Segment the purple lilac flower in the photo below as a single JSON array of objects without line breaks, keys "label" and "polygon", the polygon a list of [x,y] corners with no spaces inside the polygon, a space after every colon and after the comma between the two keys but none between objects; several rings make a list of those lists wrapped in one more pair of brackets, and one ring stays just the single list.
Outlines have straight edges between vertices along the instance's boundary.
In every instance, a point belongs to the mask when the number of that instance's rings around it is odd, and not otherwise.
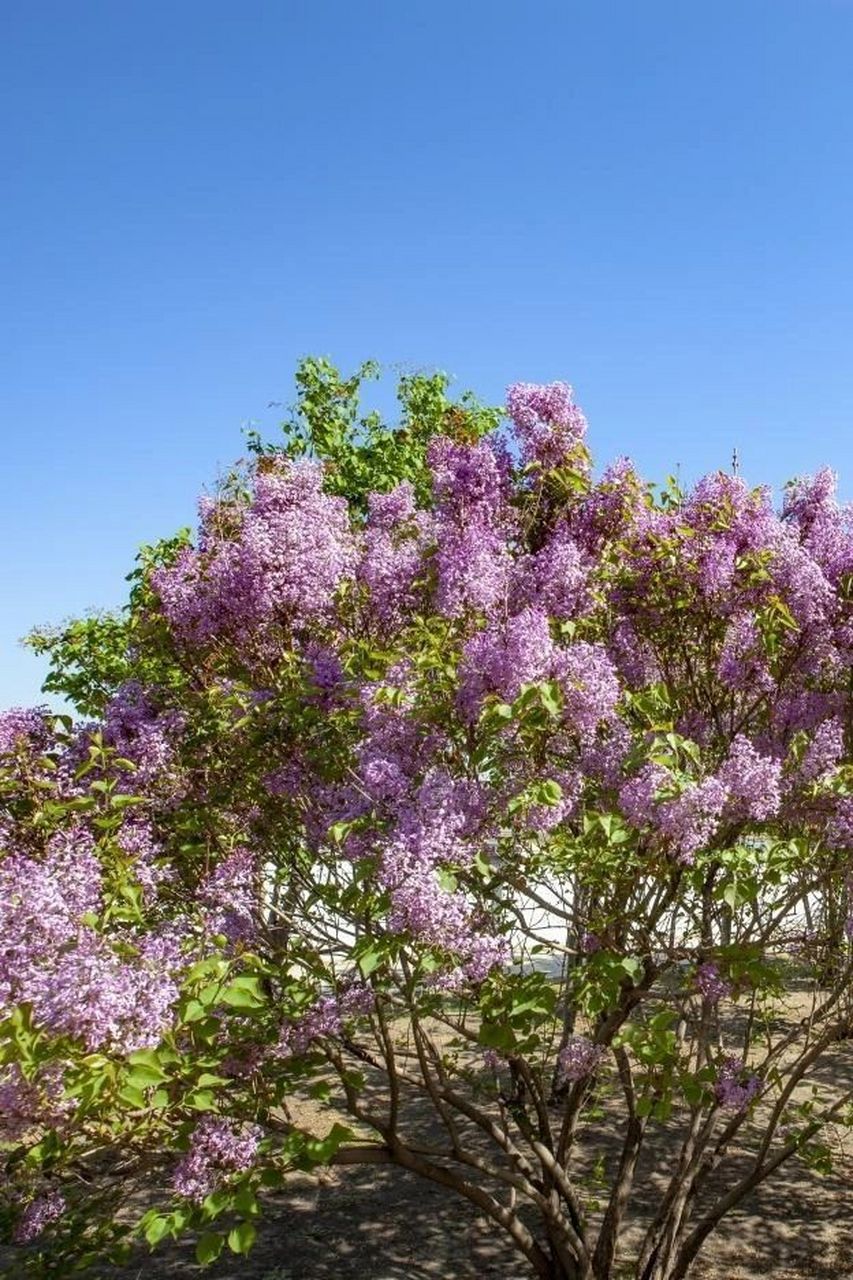
[{"label": "purple lilac flower", "polygon": [[65,1034],[81,1039],[90,1050],[108,1048],[123,1053],[156,1046],[171,1022],[173,1008],[179,993],[173,976],[152,964],[121,959],[93,930],[81,931],[74,947],[60,955],[53,966],[31,976],[26,994],[33,1004],[35,1019],[58,1034]]},{"label": "purple lilac flower", "polygon": [[841,506],[836,499],[837,477],[829,468],[824,468],[814,476],[801,478],[788,486],[782,517],[796,526],[802,544],[818,564],[829,581],[834,584],[853,569],[853,512],[850,505]]},{"label": "purple lilac flower", "polygon": [[493,624],[475,635],[465,644],[459,670],[460,680],[459,703],[464,714],[471,719],[475,718],[486,695],[494,692],[504,701],[510,702],[518,696],[523,685],[548,678],[555,653],[547,616],[540,608],[527,608],[503,625]]},{"label": "purple lilac flower", "polygon": [[829,846],[846,850],[853,850],[853,796],[842,796],[837,799],[835,806],[835,811],[828,825],[826,838]]},{"label": "purple lilac flower", "polygon": [[133,861],[133,872],[142,889],[146,899],[150,900],[155,896],[160,885],[174,877],[174,869],[167,865],[163,857],[164,849],[150,822],[144,819],[134,817],[125,821],[115,839],[122,849]]},{"label": "purple lilac flower", "polygon": [[232,943],[250,943],[257,933],[258,897],[258,861],[255,855],[244,847],[226,856],[201,883],[198,893],[198,900],[204,912],[206,926],[211,933],[222,934]]},{"label": "purple lilac flower", "polygon": [[363,557],[357,573],[369,590],[371,611],[381,624],[388,626],[399,626],[417,602],[418,595],[415,584],[424,571],[424,552],[433,532],[433,520],[427,512],[416,512],[414,489],[407,481],[387,494],[372,493],[368,500],[368,516]]},{"label": "purple lilac flower", "polygon": [[561,526],[537,553],[519,557],[514,564],[511,582],[511,596],[514,608],[534,607],[557,619],[570,619],[583,614],[590,606],[589,579],[589,567],[579,547],[566,526]]},{"label": "purple lilac flower", "polygon": [[74,1110],[74,1101],[64,1097],[64,1084],[62,1067],[56,1063],[46,1064],[32,1081],[24,1077],[18,1064],[13,1063],[0,1069],[0,1142],[17,1142],[40,1126],[55,1127]]},{"label": "purple lilac flower", "polygon": [[175,1193],[199,1204],[231,1175],[248,1170],[255,1161],[263,1131],[259,1126],[249,1124],[238,1127],[217,1116],[205,1115],[191,1134],[189,1151],[177,1162],[172,1177],[172,1185]]},{"label": "purple lilac flower", "polygon": [[607,467],[599,483],[593,486],[569,517],[569,526],[574,537],[587,556],[595,556],[605,543],[626,533],[640,521],[644,520],[648,511],[646,489],[629,459],[623,457]]},{"label": "purple lilac flower", "polygon": [[305,645],[304,652],[311,682],[318,691],[317,703],[327,709],[333,707],[345,681],[343,666],[338,656],[331,647],[311,640]]},{"label": "purple lilac flower", "polygon": [[550,832],[570,818],[575,811],[582,792],[584,779],[582,774],[576,770],[555,769],[551,771],[551,779],[557,782],[561,789],[561,798],[556,804],[550,805],[545,804],[532,806],[526,813],[526,823],[529,829],[542,833]]},{"label": "purple lilac flower", "polygon": [[287,1058],[304,1054],[316,1040],[327,1038],[335,1038],[341,1035],[346,1019],[370,1012],[374,1006],[375,998],[372,988],[361,980],[352,981],[339,992],[326,994],[319,997],[300,1018],[287,1022],[282,1028],[275,1050],[277,1056]]},{"label": "purple lilac flower", "polygon": [[298,628],[329,615],[338,586],[356,572],[357,546],[350,527],[346,500],[323,493],[323,468],[314,462],[286,462],[272,470],[255,473],[253,498],[244,509],[233,508],[221,532],[205,524],[199,550],[184,549],[172,567],[157,570],[152,579],[166,617],[178,636],[187,643],[206,643],[220,635],[250,646],[257,643],[259,631],[275,621]]},{"label": "purple lilac flower", "polygon": [[357,749],[360,782],[374,803],[399,802],[415,787],[415,779],[440,743],[440,735],[424,731],[410,712],[409,704],[411,696],[406,689],[405,673],[400,672],[392,686],[405,693],[405,705],[380,700],[378,688],[372,687],[365,691],[363,699],[364,713],[363,723],[364,735]]},{"label": "purple lilac flower", "polygon": [[556,650],[552,666],[552,675],[560,684],[563,694],[565,719],[583,741],[591,741],[599,727],[613,718],[621,692],[619,681],[613,663],[602,645],[579,641],[567,648]]},{"label": "purple lilac flower", "polygon": [[27,1244],[38,1238],[50,1225],[60,1219],[67,1208],[65,1198],[58,1190],[51,1190],[29,1202],[15,1228],[13,1240],[18,1244]]},{"label": "purple lilac flower", "polygon": [[725,1109],[740,1111],[745,1110],[761,1091],[762,1083],[760,1078],[747,1070],[743,1059],[735,1056],[729,1056],[724,1061],[718,1072],[714,1091],[718,1104]]},{"label": "purple lilac flower", "polygon": [[595,1071],[605,1053],[605,1047],[595,1043],[585,1036],[576,1034],[569,1037],[565,1046],[558,1055],[560,1073],[563,1080],[574,1082],[584,1079]]},{"label": "purple lilac flower", "polygon": [[638,689],[659,679],[660,675],[658,663],[651,646],[638,634],[634,625],[630,619],[624,618],[617,622],[611,633],[608,648],[609,655],[619,675],[630,688]]},{"label": "purple lilac flower", "polygon": [[129,789],[138,789],[140,784],[163,778],[174,758],[177,739],[183,727],[183,715],[176,711],[159,711],[152,703],[149,695],[137,681],[128,681],[120,687],[106,708],[103,727],[104,741],[123,757],[132,760],[136,766],[136,772],[128,778],[126,784]]},{"label": "purple lilac flower", "polygon": [[30,750],[45,750],[49,741],[49,733],[46,721],[47,709],[14,707],[0,713],[0,756],[11,753],[22,746]]},{"label": "purple lilac flower", "polygon": [[777,815],[781,802],[780,790],[782,769],[781,761],[759,754],[751,742],[743,735],[738,735],[732,742],[727,758],[717,773],[718,782],[727,790],[726,812],[730,817],[740,820],[764,821]]},{"label": "purple lilac flower", "polygon": [[512,702],[526,684],[551,679],[557,681],[563,691],[565,723],[585,742],[591,742],[599,727],[612,719],[621,691],[615,668],[603,646],[580,641],[568,647],[556,647],[552,641],[547,614],[540,608],[527,607],[503,624],[493,624],[473,636],[464,646],[460,669],[459,707],[467,718],[475,719],[486,695],[495,692],[504,702]]},{"label": "purple lilac flower", "polygon": [[83,915],[100,909],[102,889],[100,864],[94,852],[94,841],[87,829],[77,823],[53,835],[42,861],[14,852],[0,861],[0,1005],[33,998],[41,975],[55,963],[56,957],[76,939]]},{"label": "purple lilac flower", "polygon": [[842,758],[844,753],[844,725],[838,717],[831,717],[817,727],[805,753],[799,771],[799,779],[804,782],[820,780],[834,769]]},{"label": "purple lilac flower", "polygon": [[740,613],[733,616],[727,629],[717,666],[717,674],[724,683],[737,690],[751,690],[757,693],[773,691],[775,683],[768,667],[762,639],[755,619],[751,614]]},{"label": "purple lilac flower", "polygon": [[511,560],[507,540],[510,529],[509,509],[506,502],[507,467],[489,440],[483,440],[474,445],[457,444],[444,437],[436,437],[429,443],[428,460],[432,473],[436,507],[435,515],[437,590],[436,606],[445,616],[456,617],[468,611],[488,612],[506,598]]},{"label": "purple lilac flower", "polygon": [[712,1004],[718,1003],[720,999],[727,998],[731,992],[731,985],[721,975],[717,965],[709,961],[701,964],[698,968],[695,975],[695,985],[702,998]]},{"label": "purple lilac flower", "polygon": [[656,831],[680,861],[690,864],[696,851],[707,845],[717,829],[729,792],[720,781],[712,777],[690,784],[674,794],[667,794],[673,782],[666,770],[656,764],[647,764],[623,785],[619,793],[620,806],[631,824],[639,828],[650,827]]},{"label": "purple lilac flower", "polygon": [[621,719],[608,722],[603,732],[595,740],[581,743],[580,768],[583,775],[608,789],[617,789],[620,783],[625,762],[632,745],[631,732]]},{"label": "purple lilac flower", "polygon": [[511,384],[507,392],[507,411],[514,424],[521,446],[522,463],[526,464],[535,461],[547,469],[562,466],[586,433],[587,425],[585,417],[574,401],[572,387],[563,382],[543,384],[522,383]]},{"label": "purple lilac flower", "polygon": [[658,808],[657,823],[664,838],[671,844],[678,859],[686,864],[690,864],[696,851],[707,845],[717,829],[728,795],[725,786],[712,776],[687,788],[676,797],[663,801]]}]

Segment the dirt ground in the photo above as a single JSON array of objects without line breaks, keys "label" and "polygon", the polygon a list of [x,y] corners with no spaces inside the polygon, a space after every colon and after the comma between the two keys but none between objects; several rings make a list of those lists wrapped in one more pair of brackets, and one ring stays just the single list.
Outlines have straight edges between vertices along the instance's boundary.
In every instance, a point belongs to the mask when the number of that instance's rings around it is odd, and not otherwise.
[{"label": "dirt ground", "polygon": [[[331,1171],[319,1180],[305,1178],[288,1194],[272,1198],[250,1259],[228,1256],[204,1272],[194,1263],[191,1244],[137,1258],[133,1266],[108,1275],[114,1280],[186,1280],[204,1274],[211,1280],[527,1280],[531,1274],[498,1232],[474,1210],[442,1189],[388,1166],[363,1166]],[[821,1178],[791,1164],[772,1185],[764,1186],[741,1210],[728,1217],[695,1266],[695,1280],[753,1280],[764,1275],[776,1280],[829,1280],[833,1277],[853,1277],[853,1219],[851,1215],[853,1168]]]},{"label": "dirt ground", "polygon": [[[191,1280],[204,1274],[209,1280],[529,1280],[530,1271],[499,1230],[450,1192],[388,1164],[372,1164],[325,1169],[317,1176],[297,1175],[286,1191],[269,1197],[253,1251],[247,1259],[225,1253],[215,1266],[202,1270],[194,1261],[194,1243],[189,1240],[152,1253],[140,1248],[130,1266],[98,1272],[98,1280]],[[717,1234],[709,1239],[691,1274],[697,1280],[826,1280],[853,1275],[853,1140],[840,1137],[833,1174],[821,1176],[792,1159],[723,1222]],[[640,1193],[633,1223],[629,1220],[625,1239],[627,1256],[642,1235],[641,1217],[665,1187],[672,1167],[674,1134],[650,1132],[634,1185]],[[820,1067],[819,1077],[829,1086],[853,1085],[853,1055],[844,1048]],[[412,1130],[436,1137],[437,1124],[428,1105],[415,1098],[409,1104]],[[581,1130],[581,1150],[597,1155],[619,1134],[612,1123],[603,1130]],[[313,1115],[298,1115],[303,1124],[318,1119],[324,1132],[339,1115],[312,1102]],[[734,1174],[730,1165],[717,1191],[738,1176],[737,1163],[748,1159],[748,1150],[736,1151]],[[779,1013],[781,1023],[803,1014],[800,998]]]},{"label": "dirt ground", "polygon": [[[530,1272],[499,1230],[450,1192],[387,1164],[330,1168],[317,1177],[300,1176],[288,1191],[271,1198],[249,1260],[230,1256],[203,1272],[211,1280],[529,1280]],[[692,1272],[696,1280],[826,1280],[853,1275],[853,1142],[838,1133],[833,1174],[822,1176],[792,1159],[723,1222],[717,1234],[709,1239]],[[132,1267],[106,1274],[104,1280],[187,1280],[201,1274],[189,1243],[151,1256],[140,1254]],[[674,1153],[669,1134],[649,1137],[637,1174],[638,1217],[653,1204],[668,1182]],[[828,1085],[853,1084],[853,1057],[843,1050],[822,1065],[817,1077]],[[413,1127],[426,1136],[435,1125],[430,1108],[411,1102]],[[625,1230],[626,1255],[643,1234],[637,1218]],[[805,1007],[797,997],[781,1015],[782,1022],[802,1015]],[[589,1145],[597,1155],[602,1149],[602,1133],[589,1130]],[[735,1165],[748,1159],[748,1151],[733,1150]],[[336,1113],[327,1111],[321,1128],[328,1128]],[[731,1164],[724,1177],[733,1177]]]}]

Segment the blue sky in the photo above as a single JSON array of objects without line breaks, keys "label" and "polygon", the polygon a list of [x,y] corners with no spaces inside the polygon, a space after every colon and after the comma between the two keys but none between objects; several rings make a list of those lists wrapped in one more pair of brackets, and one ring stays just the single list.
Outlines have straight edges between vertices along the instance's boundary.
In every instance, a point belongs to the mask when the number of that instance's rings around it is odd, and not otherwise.
[{"label": "blue sky", "polygon": [[347,369],[369,355],[393,365],[439,366],[496,402],[510,380],[572,380],[591,421],[591,445],[601,460],[626,451],[653,477],[679,466],[685,478],[727,465],[736,444],[747,478],[775,483],[830,462],[853,497],[853,6],[844,0],[587,0],[583,3],[281,0],[24,3],[2,5],[0,39],[3,198],[0,204],[0,410],[5,478],[0,515],[0,705],[37,700],[41,665],[15,644],[29,626],[120,602],[136,546],[192,521],[196,492],[242,450],[241,423],[275,424],[269,401],[290,401],[294,363],[302,353],[326,353]]}]

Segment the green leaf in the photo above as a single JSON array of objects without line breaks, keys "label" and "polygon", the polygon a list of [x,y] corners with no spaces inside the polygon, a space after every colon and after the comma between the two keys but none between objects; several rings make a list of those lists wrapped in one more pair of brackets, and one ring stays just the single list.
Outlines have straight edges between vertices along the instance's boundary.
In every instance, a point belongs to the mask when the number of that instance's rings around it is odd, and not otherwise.
[{"label": "green leaf", "polygon": [[131,1071],[126,1082],[132,1087],[143,1089],[159,1084],[167,1079],[167,1075],[159,1067],[143,1064],[137,1064]]},{"label": "green leaf", "polygon": [[261,1208],[254,1191],[250,1185],[243,1185],[239,1189],[234,1197],[233,1206],[236,1211],[246,1217],[252,1217],[257,1216],[261,1213]]},{"label": "green leaf", "polygon": [[127,1084],[119,1092],[119,1098],[134,1110],[142,1109],[146,1106],[145,1096],[142,1090],[131,1084]]},{"label": "green leaf", "polygon": [[561,785],[554,780],[548,779],[542,783],[541,790],[541,795],[544,803],[551,806],[559,804],[563,797],[563,791]]},{"label": "green leaf", "polygon": [[206,1232],[201,1236],[196,1245],[195,1256],[200,1265],[206,1266],[217,1260],[221,1253],[224,1243],[223,1237],[220,1233],[212,1232]]},{"label": "green leaf", "polygon": [[243,1009],[256,1009],[262,1007],[266,1002],[266,995],[257,977],[250,975],[241,975],[232,981],[221,993],[219,998],[221,1002],[231,1007]]},{"label": "green leaf", "polygon": [[382,961],[383,957],[381,950],[377,945],[371,945],[357,956],[357,962],[363,976],[366,978],[375,970]]},{"label": "green leaf", "polygon": [[150,1219],[144,1229],[145,1238],[149,1245],[154,1246],[168,1234],[170,1233],[170,1222],[168,1217],[163,1215],[158,1214]]},{"label": "green leaf", "polygon": [[196,1090],[189,1094],[186,1099],[186,1104],[194,1110],[203,1111],[208,1111],[216,1109],[216,1099],[215,1095],[212,1091],[203,1089]]},{"label": "green leaf", "polygon": [[254,1243],[256,1235],[256,1228],[252,1222],[246,1221],[230,1231],[228,1237],[228,1246],[234,1254],[247,1254]]}]

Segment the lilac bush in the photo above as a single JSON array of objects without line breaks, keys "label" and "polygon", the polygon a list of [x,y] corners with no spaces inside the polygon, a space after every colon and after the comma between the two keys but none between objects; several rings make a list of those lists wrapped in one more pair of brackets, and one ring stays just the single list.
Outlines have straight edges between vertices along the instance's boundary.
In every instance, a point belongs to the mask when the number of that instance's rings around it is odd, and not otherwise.
[{"label": "lilac bush", "polygon": [[[266,1190],[323,1160],[384,1160],[474,1204],[543,1280],[680,1280],[730,1211],[789,1159],[826,1167],[826,1133],[851,1120],[853,1099],[826,1064],[850,1056],[853,815],[850,670],[853,665],[853,520],[828,471],[790,485],[781,506],[737,476],[713,473],[688,491],[645,484],[625,458],[595,476],[583,416],[567,383],[509,387],[504,415],[467,397],[452,402],[442,376],[403,378],[397,429],[359,410],[359,381],[309,360],[299,370],[300,403],[277,445],[250,438],[250,455],[200,507],[199,529],[142,551],[126,612],[33,636],[52,661],[46,688],[74,702],[81,720],[16,709],[0,720],[0,1101],[0,1221],[17,1249],[14,1274],[61,1274],[193,1230],[200,1262],[250,1248]],[[624,1231],[635,1197],[648,1207],[650,1153],[665,1148],[671,1179],[631,1236]],[[166,1188],[136,1225],[117,1215],[135,1181]],[[426,1102],[438,1136],[426,1144],[416,1115]],[[330,1104],[328,1125],[310,1128],[318,1098]]]}]

